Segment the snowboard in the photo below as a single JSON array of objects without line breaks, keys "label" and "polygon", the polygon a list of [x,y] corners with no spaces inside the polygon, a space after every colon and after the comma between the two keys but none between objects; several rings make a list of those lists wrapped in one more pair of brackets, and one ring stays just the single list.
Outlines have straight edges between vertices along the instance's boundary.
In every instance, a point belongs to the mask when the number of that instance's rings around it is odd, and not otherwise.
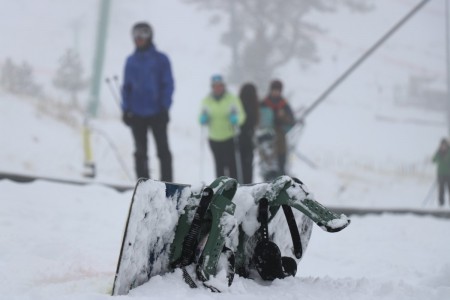
[{"label": "snowboard", "polygon": [[255,135],[256,147],[259,158],[259,171],[262,178],[267,181],[275,178],[280,175],[278,159],[276,152],[275,143],[275,133],[273,129],[265,128],[261,128],[256,130]]},{"label": "snowboard", "polygon": [[132,289],[148,281],[152,276],[161,275],[169,271],[169,252],[178,220],[189,200],[194,197],[190,186],[181,184],[166,183],[148,179],[140,179],[136,184],[131,202],[124,232],[120,254],[115,276],[112,295],[125,295]]},{"label": "snowboard", "polygon": [[278,159],[276,152],[276,135],[273,124],[274,124],[274,116],[273,112],[270,108],[264,107],[260,107],[260,123],[258,127],[255,132],[255,142],[257,151],[259,158],[259,169],[261,177],[266,181],[271,180],[282,174],[280,174]]},{"label": "snowboard", "polygon": [[[345,216],[334,213],[316,201],[303,183],[288,176],[281,176],[272,181],[248,185],[237,185],[236,180],[223,177],[216,179],[211,185],[194,187],[183,184],[167,183],[143,178],[137,182],[131,203],[125,229],[113,287],[112,295],[125,295],[132,289],[146,283],[151,277],[164,274],[178,267],[184,269],[188,263],[197,263],[197,277],[204,281],[215,275],[218,260],[223,248],[229,249],[236,255],[235,268],[240,275],[245,275],[254,271],[255,267],[252,260],[254,249],[258,241],[258,206],[261,199],[267,199],[269,207],[268,234],[270,241],[277,244],[283,256],[291,257],[298,263],[303,257],[309,241],[314,223],[324,230],[330,232],[337,232],[345,228],[351,221]],[[190,243],[191,232],[200,232],[204,235],[193,237],[204,241],[195,246],[195,257],[180,264],[186,245]],[[214,191],[214,196],[206,202],[205,191]],[[203,224],[201,215],[205,215],[207,226]],[[285,214],[280,213],[281,207]],[[209,203],[205,207],[202,203]],[[294,209],[289,213],[290,207]]]}]

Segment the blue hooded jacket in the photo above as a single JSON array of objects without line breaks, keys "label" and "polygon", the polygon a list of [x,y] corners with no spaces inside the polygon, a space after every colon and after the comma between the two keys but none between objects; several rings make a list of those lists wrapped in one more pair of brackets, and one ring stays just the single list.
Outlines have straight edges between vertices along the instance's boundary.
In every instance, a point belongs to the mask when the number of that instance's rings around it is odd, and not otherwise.
[{"label": "blue hooded jacket", "polygon": [[130,112],[135,115],[144,117],[148,116],[152,116],[168,110],[172,102],[172,96],[174,89],[174,83],[171,70],[170,61],[166,55],[156,50],[155,46],[151,45],[148,49],[140,51],[136,51],[127,58],[124,75],[124,81],[122,93],[122,110],[125,112]]}]

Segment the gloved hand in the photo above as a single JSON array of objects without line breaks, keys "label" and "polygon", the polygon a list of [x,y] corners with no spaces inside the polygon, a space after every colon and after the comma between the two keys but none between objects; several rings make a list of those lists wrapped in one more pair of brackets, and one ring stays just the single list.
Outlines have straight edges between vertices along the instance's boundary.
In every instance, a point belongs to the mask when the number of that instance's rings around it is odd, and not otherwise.
[{"label": "gloved hand", "polygon": [[232,125],[235,126],[238,124],[238,117],[236,113],[231,113],[229,116],[229,120]]},{"label": "gloved hand", "polygon": [[209,117],[207,113],[205,112],[203,112],[200,117],[200,121],[201,125],[207,125],[209,122]]},{"label": "gloved hand", "polygon": [[122,118],[122,122],[123,121],[125,125],[130,126],[131,126],[132,122],[134,118],[133,114],[130,112],[123,112]]}]

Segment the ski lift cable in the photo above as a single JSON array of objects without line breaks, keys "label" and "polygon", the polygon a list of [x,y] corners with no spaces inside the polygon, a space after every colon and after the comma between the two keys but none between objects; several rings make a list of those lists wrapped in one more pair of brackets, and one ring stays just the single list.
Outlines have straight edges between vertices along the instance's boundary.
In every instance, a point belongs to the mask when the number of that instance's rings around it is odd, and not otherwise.
[{"label": "ski lift cable", "polygon": [[[309,106],[303,111],[293,127],[288,132],[290,142],[288,146],[290,150],[295,150],[297,144],[298,144],[301,135],[305,126],[305,118],[313,111],[344,81],[368,58],[381,46],[399,29],[431,0],[424,0],[419,3],[407,14],[399,21],[374,44],[342,74]],[[303,161],[305,157],[296,151],[296,156]]]},{"label": "ski lift cable", "polygon": [[431,0],[424,0],[419,3],[407,14],[398,22],[386,33],[371,47],[358,59],[341,75],[313,102],[310,106],[306,108],[299,119],[302,121],[321,103],[354,71],[368,58],[382,45],[399,29]]}]

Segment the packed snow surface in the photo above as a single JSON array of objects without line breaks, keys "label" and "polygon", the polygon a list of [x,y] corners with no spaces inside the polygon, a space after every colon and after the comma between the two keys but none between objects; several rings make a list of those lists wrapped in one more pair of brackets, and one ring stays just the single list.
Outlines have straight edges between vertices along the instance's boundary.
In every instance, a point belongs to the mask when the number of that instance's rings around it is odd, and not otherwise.
[{"label": "packed snow surface", "polygon": [[[450,244],[448,240],[450,221],[428,217],[383,215],[381,216],[353,217],[350,226],[338,233],[327,233],[316,229],[311,238],[307,252],[299,265],[297,277],[266,283],[262,283],[237,277],[231,287],[223,289],[223,294],[214,294],[204,289],[191,290],[184,282],[180,272],[155,277],[145,284],[120,299],[184,299],[188,298],[205,299],[299,299],[412,299],[448,299],[450,295]],[[119,193],[107,188],[95,186],[81,187],[42,182],[20,184],[3,180],[0,184],[2,206],[0,210],[0,299],[106,299],[111,291],[130,199],[131,192]]]}]

